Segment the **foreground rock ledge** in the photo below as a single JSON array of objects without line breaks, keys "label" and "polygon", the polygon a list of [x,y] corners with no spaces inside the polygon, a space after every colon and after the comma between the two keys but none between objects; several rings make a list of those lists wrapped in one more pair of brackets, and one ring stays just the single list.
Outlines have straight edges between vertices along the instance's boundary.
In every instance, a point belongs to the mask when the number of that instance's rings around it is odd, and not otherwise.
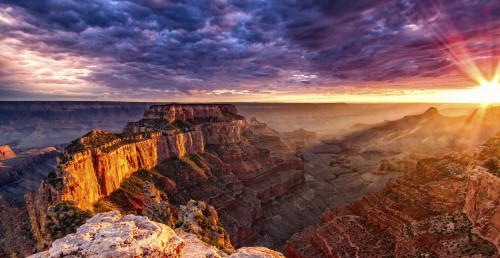
[{"label": "foreground rock ledge", "polygon": [[166,225],[151,221],[147,217],[133,215],[121,216],[117,210],[99,214],[87,220],[85,224],[78,228],[76,233],[68,235],[53,242],[49,250],[28,257],[32,258],[75,257],[214,257],[212,258],[223,257],[241,258],[245,257],[266,258],[284,258],[282,254],[263,247],[247,247],[239,249],[229,257],[223,252],[197,239],[195,235],[186,233],[179,229],[176,232]]},{"label": "foreground rock ledge", "polygon": [[116,211],[113,211],[105,213],[99,214],[87,220],[85,224],[78,228],[76,233],[67,235],[66,237],[56,240],[48,251],[29,256],[35,258],[74,256],[93,257],[175,257],[180,255],[181,251],[185,244],[183,240],[175,234],[173,230],[167,226],[159,223],[153,222],[146,218],[141,216],[128,215],[123,217]]}]

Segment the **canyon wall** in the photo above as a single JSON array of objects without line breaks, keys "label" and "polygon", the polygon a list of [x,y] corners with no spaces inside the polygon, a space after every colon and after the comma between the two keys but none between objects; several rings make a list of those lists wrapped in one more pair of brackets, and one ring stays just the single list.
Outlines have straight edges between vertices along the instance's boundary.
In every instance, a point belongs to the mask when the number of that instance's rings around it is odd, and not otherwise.
[{"label": "canyon wall", "polygon": [[499,251],[499,219],[500,209],[498,195],[500,181],[498,168],[500,133],[485,145],[472,152],[452,153],[440,159],[425,159],[418,162],[414,170],[391,182],[382,190],[368,195],[339,210],[325,212],[322,224],[318,227],[311,227],[295,235],[287,242],[286,253],[288,257],[352,257],[377,256],[416,257],[420,256],[453,257],[475,256],[496,257]]},{"label": "canyon wall", "polygon": [[[116,135],[108,132],[97,130],[92,131],[68,146],[60,158],[60,162],[55,172],[58,179],[64,181],[58,201],[74,201],[79,209],[92,209],[93,204],[118,188],[124,179],[128,178],[132,173],[142,169],[152,169],[160,162],[170,158],[179,158],[191,153],[203,153],[206,144],[217,144],[238,143],[242,140],[241,132],[245,126],[245,120],[228,120],[217,122],[208,122],[191,126],[183,129],[169,127],[168,130],[158,130],[146,133],[136,133],[142,130],[133,123],[128,124],[123,135]],[[167,120],[168,124],[189,119],[210,118],[223,118],[222,113],[228,110],[236,111],[227,105],[170,105],[162,106],[156,105],[146,110],[144,116],[148,119]],[[153,131],[148,129],[142,131]]]},{"label": "canyon wall", "polygon": [[8,144],[15,152],[20,152],[33,148],[43,148],[49,146],[67,145],[73,140],[96,128],[116,133],[121,131],[127,122],[136,120],[141,118],[145,109],[155,103],[123,102],[61,101],[29,101],[25,102],[21,101],[2,101],[0,104],[0,145]]},{"label": "canyon wall", "polygon": [[[125,213],[132,212],[142,213],[144,196],[142,191],[131,190],[146,183],[146,178],[158,178],[152,182],[159,191],[168,195],[175,208],[190,199],[204,200],[214,206],[219,213],[220,219],[236,246],[254,242],[259,238],[258,233],[262,228],[262,221],[266,204],[288,193],[294,187],[304,181],[303,164],[292,150],[277,137],[253,135],[245,119],[237,114],[234,105],[181,105],[174,104],[162,106],[155,105],[144,111],[144,119],[127,124],[121,135],[98,130],[94,130],[67,146],[59,159],[59,165],[42,184],[37,196],[28,196],[26,200],[33,227],[33,232],[42,251],[56,238],[65,235],[57,225],[66,220],[56,210],[70,209],[84,216],[84,211],[118,209]],[[77,229],[80,219],[66,228]]]}]

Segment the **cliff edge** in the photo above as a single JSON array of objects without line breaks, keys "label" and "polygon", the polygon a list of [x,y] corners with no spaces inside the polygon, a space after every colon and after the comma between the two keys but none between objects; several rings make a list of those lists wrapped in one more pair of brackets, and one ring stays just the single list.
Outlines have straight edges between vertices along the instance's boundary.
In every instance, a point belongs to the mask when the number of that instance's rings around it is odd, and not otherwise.
[{"label": "cliff edge", "polygon": [[[130,213],[147,214],[149,209],[170,212],[166,206],[171,204],[172,214],[167,216],[151,216],[171,224],[175,214],[190,199],[202,200],[214,206],[233,243],[237,246],[256,241],[262,227],[265,205],[279,197],[287,194],[289,190],[304,181],[302,161],[277,137],[255,137],[243,117],[238,115],[235,107],[231,105],[189,105],[172,104],[152,106],[144,112],[144,118],[136,122],[128,123],[122,133],[115,134],[95,129],[67,146],[59,158],[59,164],[41,185],[37,196],[26,196],[27,206],[31,219],[34,234],[40,250],[47,248],[52,241],[74,231],[92,212],[104,212],[117,209],[125,214]],[[143,188],[146,182],[156,189],[154,196],[169,196],[164,198],[147,198]],[[160,204],[151,204],[151,200],[158,200]],[[273,151],[275,146],[279,146],[279,151]]]}]

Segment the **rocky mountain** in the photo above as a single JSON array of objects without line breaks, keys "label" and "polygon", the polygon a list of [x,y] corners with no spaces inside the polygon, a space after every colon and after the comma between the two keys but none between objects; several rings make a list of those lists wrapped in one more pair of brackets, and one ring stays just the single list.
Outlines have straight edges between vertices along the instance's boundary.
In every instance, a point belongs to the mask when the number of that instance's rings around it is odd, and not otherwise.
[{"label": "rocky mountain", "polygon": [[118,210],[125,214],[142,212],[151,205],[144,206],[145,201],[149,202],[155,198],[147,200],[144,187],[147,181],[157,190],[155,195],[165,195],[165,198],[156,198],[159,203],[168,199],[172,214],[180,213],[180,206],[192,199],[206,201],[216,209],[221,222],[235,247],[259,240],[262,231],[270,220],[266,220],[266,208],[272,202],[287,194],[304,180],[302,163],[292,150],[277,137],[264,137],[252,132],[245,119],[238,115],[233,105],[184,105],[173,104],[162,106],[153,105],[144,112],[144,118],[140,121],[127,124],[123,133],[117,134],[95,130],[68,145],[60,156],[58,166],[41,185],[38,195],[26,197],[36,240],[40,249],[48,247],[52,241],[74,231],[91,212],[103,212],[111,210]]},{"label": "rocky mountain", "polygon": [[460,150],[467,146],[475,146],[487,140],[500,130],[500,124],[497,122],[500,118],[500,107],[492,107],[485,109],[478,109],[469,115],[459,116],[447,116],[440,114],[436,108],[432,107],[422,114],[407,116],[401,119],[370,125],[365,125],[363,129],[347,135],[343,139],[347,142],[356,146],[365,152],[383,152],[388,153],[415,152],[423,152],[441,155],[452,150]]},{"label": "rocky mountain", "polygon": [[384,189],[368,195],[337,211],[328,210],[324,215],[322,224],[318,227],[311,227],[295,235],[287,242],[286,253],[287,257],[362,257],[369,256],[392,257],[418,257],[422,256],[437,257],[498,257],[500,242],[500,208],[498,200],[500,185],[499,159],[500,155],[500,133],[475,151],[453,152],[440,159],[425,159],[418,162],[416,169],[389,183]]}]

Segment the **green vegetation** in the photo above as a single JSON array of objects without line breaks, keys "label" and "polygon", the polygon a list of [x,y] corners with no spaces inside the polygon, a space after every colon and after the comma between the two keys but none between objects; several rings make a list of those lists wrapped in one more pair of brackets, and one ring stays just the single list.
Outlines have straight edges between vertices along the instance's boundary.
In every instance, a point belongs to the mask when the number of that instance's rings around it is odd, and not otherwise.
[{"label": "green vegetation", "polygon": [[166,194],[174,192],[176,186],[174,181],[158,172],[155,168],[151,170],[140,170],[134,173],[128,178],[124,180],[119,188],[113,192],[107,197],[101,200],[94,205],[94,210],[97,212],[104,212],[116,209],[124,213],[136,213],[142,210],[142,200],[144,196],[144,191],[143,186],[146,181],[153,183],[160,192]]},{"label": "green vegetation", "polygon": [[170,124],[168,120],[162,119],[142,119],[139,121],[131,124],[134,124],[139,127],[145,127],[149,129],[151,131],[168,131],[176,129],[173,125]]},{"label": "green vegetation", "polygon": [[[101,150],[108,153],[121,147],[127,144],[131,144],[143,140],[138,137],[144,133],[128,133],[116,134],[108,132],[95,130],[88,133],[81,138],[73,141],[64,149],[71,155],[81,152],[90,147],[93,148],[102,148]],[[105,148],[102,147],[111,143],[115,143]],[[63,161],[67,161],[66,157]]]},{"label": "green vegetation", "polygon": [[223,243],[218,242],[222,235],[224,239],[230,239],[227,233],[223,227],[220,223],[214,223],[214,221],[208,218],[208,215],[204,214],[204,216],[198,214],[193,217],[202,230],[203,231],[198,233],[202,241],[203,241],[222,250],[226,249]]},{"label": "green vegetation", "polygon": [[175,120],[171,125],[180,130],[184,132],[190,131],[191,128],[196,124],[198,124],[193,120],[186,121],[180,120]]},{"label": "green vegetation", "polygon": [[45,178],[45,182],[46,182],[52,186],[57,189],[60,189],[62,186],[63,182],[62,178],[58,177],[55,171],[51,171],[47,176],[46,180]]},{"label": "green vegetation", "polygon": [[48,211],[47,220],[47,229],[52,239],[57,239],[63,237],[68,234],[76,232],[77,228],[85,223],[86,219],[90,218],[92,215],[91,211],[79,209],[74,202],[68,201],[63,201],[50,208]]},{"label": "green vegetation", "polygon": [[69,145],[65,147],[65,150],[70,154],[75,154],[81,152],[82,152],[86,149],[85,148],[80,142],[79,144],[79,139],[72,141]]}]

